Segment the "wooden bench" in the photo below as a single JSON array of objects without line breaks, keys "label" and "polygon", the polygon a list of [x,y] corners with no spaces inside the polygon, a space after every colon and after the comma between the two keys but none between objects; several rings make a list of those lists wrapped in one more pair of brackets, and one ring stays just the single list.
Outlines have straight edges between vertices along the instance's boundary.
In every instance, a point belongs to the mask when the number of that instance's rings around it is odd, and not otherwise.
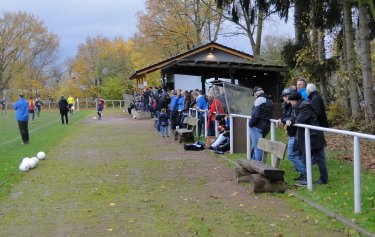
[{"label": "wooden bench", "polygon": [[[235,180],[238,182],[250,182],[251,191],[255,193],[270,192],[285,192],[286,187],[285,183],[284,178],[285,171],[278,168],[279,166],[280,160],[284,158],[286,148],[286,144],[282,143],[283,142],[271,141],[260,137],[257,147],[263,151],[262,161],[250,160],[246,159],[236,160],[240,167],[235,169]],[[277,159],[275,165],[273,166],[266,164],[266,159],[268,153],[275,155]]]},{"label": "wooden bench", "polygon": [[183,123],[187,125],[187,128],[179,128],[175,130],[174,134],[174,138],[175,140],[179,140],[180,143],[185,142],[194,142],[194,130],[198,123],[198,118],[190,116],[186,116],[188,117],[185,117]]}]

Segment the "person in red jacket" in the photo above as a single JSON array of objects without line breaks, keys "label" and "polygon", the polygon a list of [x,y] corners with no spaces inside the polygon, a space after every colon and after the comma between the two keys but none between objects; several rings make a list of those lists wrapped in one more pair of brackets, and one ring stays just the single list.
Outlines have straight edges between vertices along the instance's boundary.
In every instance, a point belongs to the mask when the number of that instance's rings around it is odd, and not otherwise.
[{"label": "person in red jacket", "polygon": [[33,116],[32,117],[32,122],[34,122],[35,114],[35,102],[32,96],[30,96],[28,102],[28,109],[29,115]]},{"label": "person in red jacket", "polygon": [[217,93],[213,93],[213,90],[208,93],[208,99],[210,102],[208,113],[207,124],[207,136],[215,136],[215,119],[217,114],[224,114],[224,109],[221,101],[219,98],[219,94]]}]

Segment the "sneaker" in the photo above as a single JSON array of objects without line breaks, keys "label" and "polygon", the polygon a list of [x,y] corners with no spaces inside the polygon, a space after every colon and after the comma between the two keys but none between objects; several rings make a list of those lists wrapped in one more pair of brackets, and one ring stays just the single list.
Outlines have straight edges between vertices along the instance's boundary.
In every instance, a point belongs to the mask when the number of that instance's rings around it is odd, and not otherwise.
[{"label": "sneaker", "polygon": [[305,180],[300,180],[296,182],[295,185],[298,186],[302,187],[307,186],[307,181]]},{"label": "sneaker", "polygon": [[318,185],[325,185],[329,182],[325,182],[320,179],[314,182],[314,183]]},{"label": "sneaker", "polygon": [[29,142],[23,142],[20,144],[25,145],[29,144]]},{"label": "sneaker", "polygon": [[224,154],[224,152],[223,151],[215,150],[215,152],[213,153],[218,154]]},{"label": "sneaker", "polygon": [[304,177],[301,173],[300,176],[295,178],[293,178],[293,180],[298,181],[303,179]]},{"label": "sneaker", "polygon": [[216,150],[211,146],[209,146],[208,149],[211,150]]}]

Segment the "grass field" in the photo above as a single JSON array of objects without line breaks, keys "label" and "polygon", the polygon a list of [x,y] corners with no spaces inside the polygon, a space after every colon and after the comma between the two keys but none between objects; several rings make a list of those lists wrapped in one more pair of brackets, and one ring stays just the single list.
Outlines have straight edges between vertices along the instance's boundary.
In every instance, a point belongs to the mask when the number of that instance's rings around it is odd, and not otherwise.
[{"label": "grass field", "polygon": [[82,110],[69,117],[69,125],[61,125],[60,115],[58,110],[45,110],[41,112],[40,117],[36,116],[34,122],[29,121],[29,127],[30,145],[21,145],[22,140],[19,131],[14,111],[8,111],[7,116],[3,115],[0,115],[0,150],[2,151],[0,154],[0,197],[8,192],[10,187],[14,184],[18,182],[22,174],[18,169],[19,165],[24,157],[31,157],[36,156],[37,152],[43,151],[48,155],[49,151],[66,135],[68,130],[74,129],[80,124],[81,120],[90,115],[95,115],[95,110]]}]

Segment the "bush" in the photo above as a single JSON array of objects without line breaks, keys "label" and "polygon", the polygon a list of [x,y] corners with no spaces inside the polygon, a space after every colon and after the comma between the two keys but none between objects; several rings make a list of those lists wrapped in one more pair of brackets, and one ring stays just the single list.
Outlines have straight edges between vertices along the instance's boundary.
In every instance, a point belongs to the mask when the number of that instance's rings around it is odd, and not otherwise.
[{"label": "bush", "polygon": [[333,126],[341,126],[349,122],[351,117],[348,109],[343,106],[343,105],[336,101],[330,104],[327,109],[327,116],[329,123]]}]

